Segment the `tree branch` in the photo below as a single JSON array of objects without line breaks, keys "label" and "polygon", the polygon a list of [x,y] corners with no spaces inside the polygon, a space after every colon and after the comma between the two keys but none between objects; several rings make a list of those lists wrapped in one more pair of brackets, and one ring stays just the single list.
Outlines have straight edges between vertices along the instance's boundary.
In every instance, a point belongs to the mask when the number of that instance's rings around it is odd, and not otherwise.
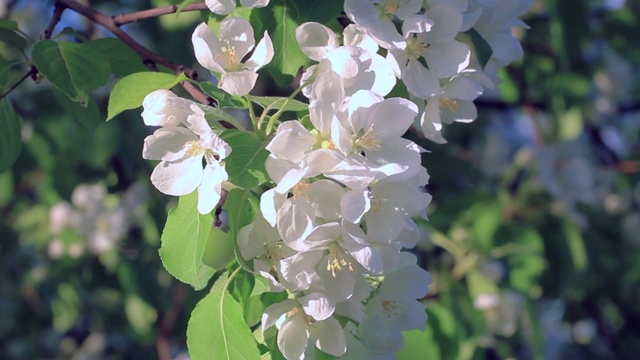
[{"label": "tree branch", "polygon": [[[102,26],[111,32],[140,55],[143,59],[143,63],[152,71],[157,71],[156,64],[164,66],[172,70],[174,73],[179,74],[184,72],[187,77],[194,80],[198,77],[196,71],[174,62],[155,53],[146,48],[136,41],[116,24],[112,18],[105,15],[88,6],[82,4],[74,0],[55,0],[56,6],[61,6],[72,10],[83,16],[93,22]],[[202,103],[209,105],[213,105],[215,100],[207,95],[191,84],[184,82],[181,85],[193,98]]]},{"label": "tree branch", "polygon": [[44,39],[50,39],[52,35],[53,31],[56,26],[61,20],[61,18],[62,14],[66,7],[60,3],[56,2],[54,6],[54,10],[53,15],[49,24],[47,28],[44,32]]},{"label": "tree branch", "polygon": [[18,86],[27,78],[31,76],[35,78],[35,75],[38,74],[38,69],[34,66],[32,66],[30,70],[19,80],[13,85],[7,91],[1,95],[0,96],[0,100],[7,96],[10,93]]},{"label": "tree branch", "polygon": [[[120,26],[131,23],[140,21],[149,18],[175,13],[177,12],[180,6],[178,5],[171,5],[162,7],[130,13],[117,15],[111,17],[115,25]],[[182,12],[192,11],[207,10],[208,8],[204,2],[187,5],[187,6],[182,9]]]}]

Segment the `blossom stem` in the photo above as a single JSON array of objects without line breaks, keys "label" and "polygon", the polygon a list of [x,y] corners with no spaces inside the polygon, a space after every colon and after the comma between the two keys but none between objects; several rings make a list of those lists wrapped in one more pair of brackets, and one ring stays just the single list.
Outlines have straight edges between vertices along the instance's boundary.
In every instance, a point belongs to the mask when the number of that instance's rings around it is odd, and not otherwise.
[{"label": "blossom stem", "polygon": [[261,122],[257,117],[254,110],[252,101],[251,96],[252,95],[246,93],[245,98],[247,102],[247,106],[252,124],[255,132],[259,135],[260,135],[260,130]]},{"label": "blossom stem", "polygon": [[[274,126],[276,122],[280,116],[285,110],[286,106],[289,102],[291,100],[305,87],[309,84],[307,83],[300,85],[295,91],[293,91],[291,95],[285,99],[284,103],[280,109],[270,118],[266,128],[266,135],[269,135],[273,130]],[[266,108],[261,117],[260,122],[261,123],[268,109]]]}]

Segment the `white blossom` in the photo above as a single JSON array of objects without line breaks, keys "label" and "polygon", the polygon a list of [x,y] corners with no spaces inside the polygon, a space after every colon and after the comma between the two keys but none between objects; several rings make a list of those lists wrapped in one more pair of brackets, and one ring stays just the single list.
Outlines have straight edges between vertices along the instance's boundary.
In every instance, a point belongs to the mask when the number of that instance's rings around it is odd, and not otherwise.
[{"label": "white blossom", "polygon": [[[220,38],[204,23],[199,24],[192,35],[192,40],[196,58],[201,65],[211,71],[222,75],[217,86],[229,94],[240,96],[248,94],[254,87],[258,77],[256,71],[271,61],[274,55],[273,44],[266,30],[263,37],[255,47],[254,32],[252,26],[247,20],[237,17],[228,17],[220,25]],[[253,50],[248,60],[241,62],[244,57]]]}]

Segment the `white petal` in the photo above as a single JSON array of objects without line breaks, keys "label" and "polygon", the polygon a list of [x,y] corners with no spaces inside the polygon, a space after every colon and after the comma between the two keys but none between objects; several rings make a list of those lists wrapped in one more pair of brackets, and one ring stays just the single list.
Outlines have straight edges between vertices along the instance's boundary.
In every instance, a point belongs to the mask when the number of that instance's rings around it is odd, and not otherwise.
[{"label": "white petal", "polygon": [[233,49],[238,62],[253,48],[255,44],[254,32],[250,23],[245,19],[238,17],[227,17],[220,25],[220,39],[224,42],[228,41],[228,44],[223,44]]},{"label": "white petal", "polygon": [[171,161],[178,160],[185,157],[186,147],[187,143],[191,141],[198,141],[198,139],[193,132],[187,129],[179,127],[172,127],[170,128],[162,128],[158,129],[151,135],[145,138],[142,155],[144,159],[161,160]]},{"label": "white petal", "polygon": [[266,308],[262,316],[262,325],[263,331],[266,330],[275,324],[278,319],[283,315],[294,308],[296,306],[296,302],[291,299],[287,299],[283,301],[271,305]]},{"label": "white petal", "polygon": [[254,87],[258,77],[258,74],[250,70],[243,70],[245,71],[231,72],[223,74],[218,86],[223,90],[231,95],[238,96],[243,96],[249,93]]},{"label": "white petal", "polygon": [[431,275],[425,270],[414,264],[410,266],[404,266],[397,269],[386,275],[383,283],[380,288],[380,295],[386,300],[413,300],[423,298],[427,293],[432,280]]},{"label": "white petal", "polygon": [[179,98],[171,91],[163,89],[159,89],[145,96],[143,103],[143,111],[141,115],[146,125],[151,126],[158,126],[169,127],[178,126],[191,112],[190,105],[194,103],[186,99]]},{"label": "white petal", "polygon": [[250,58],[245,63],[246,67],[250,70],[255,71],[259,69],[269,63],[272,59],[274,55],[273,43],[266,30],[263,37],[258,44]]},{"label": "white petal", "polygon": [[332,317],[320,322],[317,322],[311,326],[311,336],[316,339],[316,347],[326,353],[336,356],[342,356],[346,351],[346,338],[343,330],[340,324],[336,319]]},{"label": "white petal", "polygon": [[277,339],[278,346],[283,355],[289,360],[302,360],[304,357],[304,352],[308,344],[309,336],[309,331],[307,323],[303,319],[303,313],[299,313],[288,317],[284,322],[278,334]]},{"label": "white petal", "polygon": [[217,162],[210,163],[204,168],[201,185],[198,188],[198,203],[197,207],[199,212],[202,214],[206,214],[210,213],[220,200],[222,189],[222,183],[228,179],[228,176],[224,168]]},{"label": "white petal", "polygon": [[440,92],[440,84],[438,78],[434,72],[426,68],[419,62],[411,57],[402,75],[402,78],[411,94],[422,99],[427,99]]},{"label": "white petal", "polygon": [[202,156],[197,156],[174,162],[162,161],[156,166],[151,176],[151,181],[156,188],[163,193],[168,195],[179,196],[186,195],[194,191],[202,181],[203,168],[202,167]]},{"label": "white petal", "polygon": [[317,216],[329,220],[336,220],[341,216],[340,205],[340,198],[345,192],[342,187],[335,182],[327,179],[321,179],[323,180],[316,181],[312,183],[310,189],[306,192],[314,206]]},{"label": "white petal", "polygon": [[483,87],[476,81],[468,76],[457,76],[453,78],[443,87],[441,97],[445,98],[466,100],[471,102],[483,93]]},{"label": "white petal", "polygon": [[289,159],[294,160],[298,159],[316,143],[316,138],[298,121],[288,121],[281,123],[277,130],[276,135],[265,148],[277,157],[284,159]]},{"label": "white petal", "polygon": [[452,41],[462,28],[463,18],[461,12],[445,4],[438,4],[428,9],[425,15],[434,20],[434,25],[428,35],[430,43],[442,43]]},{"label": "white petal", "polygon": [[314,292],[296,299],[302,306],[306,314],[318,321],[324,320],[330,317],[334,313],[336,304],[329,299],[323,294],[318,292]]},{"label": "white petal", "polygon": [[432,44],[426,52],[424,57],[429,67],[438,77],[443,78],[453,76],[460,73],[469,66],[471,52],[468,46],[461,42],[455,40],[446,43]]},{"label": "white petal", "polygon": [[309,58],[316,61],[320,61],[329,51],[336,49],[340,45],[336,34],[329,28],[319,23],[313,22],[308,22],[300,25],[296,30],[296,38],[300,48]]},{"label": "white petal", "polygon": [[221,65],[217,61],[217,55],[222,53],[222,45],[219,40],[206,23],[202,23],[196,27],[192,36],[192,43],[194,48],[194,52],[197,60],[202,66],[211,71],[222,73],[225,71]]},{"label": "white petal", "polygon": [[371,209],[371,204],[369,196],[369,191],[366,189],[355,189],[346,193],[340,200],[340,205],[343,216],[346,221],[356,224],[360,222],[365,213]]},{"label": "white petal", "polygon": [[236,5],[236,0],[206,0],[205,2],[210,11],[216,14],[221,15],[227,15],[235,9]]}]

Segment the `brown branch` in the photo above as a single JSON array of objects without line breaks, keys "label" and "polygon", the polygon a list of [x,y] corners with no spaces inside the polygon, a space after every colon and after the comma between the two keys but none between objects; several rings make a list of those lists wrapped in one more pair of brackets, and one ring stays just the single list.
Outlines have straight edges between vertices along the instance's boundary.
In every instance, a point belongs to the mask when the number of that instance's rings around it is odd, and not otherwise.
[{"label": "brown branch", "polygon": [[[123,14],[111,17],[114,23],[118,26],[140,21],[149,18],[176,13],[180,6],[178,5],[171,5],[167,6],[161,7],[141,11]],[[191,11],[208,10],[208,8],[204,2],[187,5],[180,11],[184,12]]]},{"label": "brown branch", "polygon": [[171,306],[158,320],[159,327],[158,328],[155,344],[159,360],[171,360],[170,345],[170,336],[172,331],[182,312],[183,307],[188,291],[188,287],[184,284],[178,283],[174,289],[173,293]]},{"label": "brown branch", "polygon": [[60,3],[56,2],[54,8],[54,10],[53,15],[49,24],[47,28],[44,32],[44,39],[50,39],[53,33],[53,31],[56,26],[61,20],[62,14],[66,7]]},{"label": "brown branch", "polygon": [[19,80],[13,85],[4,93],[0,95],[0,100],[7,96],[10,93],[25,80],[29,77],[34,77],[35,79],[35,75],[38,74],[38,69],[34,66],[32,66],[30,70]]},{"label": "brown branch", "polygon": [[[196,71],[174,62],[151,51],[136,41],[116,24],[113,19],[93,9],[74,0],[55,0],[56,5],[65,7],[74,11],[95,23],[100,25],[107,29],[131,48],[142,57],[144,63],[151,71],[157,71],[156,64],[164,66],[170,69],[177,74],[184,73],[189,79],[196,79],[197,75]],[[191,84],[182,83],[183,88],[195,99],[204,104],[210,105],[214,104],[214,100],[210,97]]]}]

